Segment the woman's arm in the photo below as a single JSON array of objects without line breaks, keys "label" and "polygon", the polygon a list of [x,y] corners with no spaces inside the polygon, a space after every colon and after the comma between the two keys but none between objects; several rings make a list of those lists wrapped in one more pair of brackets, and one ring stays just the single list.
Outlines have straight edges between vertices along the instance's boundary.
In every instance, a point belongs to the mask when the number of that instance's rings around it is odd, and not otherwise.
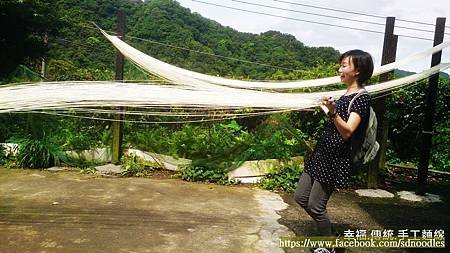
[{"label": "woman's arm", "polygon": [[352,135],[359,125],[361,121],[361,118],[359,114],[355,112],[351,112],[348,120],[346,123],[337,113],[336,116],[331,119],[334,123],[338,131],[341,135],[344,141],[347,141]]},{"label": "woman's arm", "polygon": [[335,125],[338,131],[341,135],[344,141],[347,141],[352,135],[359,125],[361,121],[361,117],[358,113],[354,112],[350,112],[349,118],[347,122],[342,119],[336,112],[336,106],[334,101],[330,98],[324,97],[323,100],[323,104],[329,109],[330,115],[334,115],[331,118],[331,119]]}]

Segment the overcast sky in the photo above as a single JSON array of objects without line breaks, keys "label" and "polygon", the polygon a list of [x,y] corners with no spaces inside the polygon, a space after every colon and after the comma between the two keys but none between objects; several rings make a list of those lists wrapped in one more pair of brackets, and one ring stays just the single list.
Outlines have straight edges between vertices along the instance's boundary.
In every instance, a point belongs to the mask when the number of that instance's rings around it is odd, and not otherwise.
[{"label": "overcast sky", "polygon": [[[384,25],[369,24],[310,15],[289,11],[293,10],[367,21],[384,24],[385,19],[313,8],[282,2],[292,2],[348,11],[357,12],[381,16],[396,16],[396,25],[428,30],[433,32],[424,32],[395,28],[394,34],[434,39],[434,26],[410,23],[397,20],[402,19],[435,24],[437,17],[446,17],[446,26],[450,27],[450,0],[342,0],[338,1],[332,0],[239,0],[250,3],[273,6],[287,10],[280,10],[241,3],[231,0],[198,0],[205,2],[229,6],[237,8],[293,18],[344,26],[348,26],[375,31],[384,32]],[[192,12],[196,12],[207,18],[214,20],[225,26],[229,26],[241,32],[259,33],[271,30],[275,30],[293,35],[307,46],[330,46],[342,52],[357,48],[370,52],[374,58],[376,66],[380,66],[383,42],[383,34],[379,34],[310,23],[256,14],[209,5],[189,0],[176,0],[183,6],[189,8]],[[397,52],[397,59],[401,59],[416,52],[429,48],[433,45],[433,41],[429,41],[409,38],[399,36]],[[417,72],[430,67],[431,57],[400,68]],[[442,62],[450,62],[450,48],[443,50]],[[450,40],[450,35],[445,35],[444,41]],[[450,33],[450,28],[446,28],[446,33]],[[450,69],[445,72],[450,73]]]}]

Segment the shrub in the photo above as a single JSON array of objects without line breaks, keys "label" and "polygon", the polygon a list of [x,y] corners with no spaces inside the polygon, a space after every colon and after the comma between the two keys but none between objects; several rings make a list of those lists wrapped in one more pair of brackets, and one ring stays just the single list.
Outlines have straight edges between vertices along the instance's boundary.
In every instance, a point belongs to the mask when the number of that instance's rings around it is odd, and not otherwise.
[{"label": "shrub", "polygon": [[161,166],[159,164],[146,161],[143,159],[139,157],[134,154],[126,154],[122,156],[121,161],[122,166],[124,170],[121,174],[124,176],[145,176],[151,174],[155,169],[156,168],[160,168]]},{"label": "shrub", "polygon": [[291,163],[285,166],[275,167],[267,174],[260,180],[258,184],[261,188],[269,190],[278,190],[282,191],[291,192],[295,191],[298,181],[300,176],[303,171],[303,167],[298,164]]},{"label": "shrub", "polygon": [[52,166],[59,165],[63,162],[67,161],[67,157],[60,147],[49,141],[49,139],[44,136],[42,139],[30,139],[26,138],[16,139],[12,139],[11,142],[19,144],[18,152],[15,158],[17,166],[23,168],[47,168]]}]

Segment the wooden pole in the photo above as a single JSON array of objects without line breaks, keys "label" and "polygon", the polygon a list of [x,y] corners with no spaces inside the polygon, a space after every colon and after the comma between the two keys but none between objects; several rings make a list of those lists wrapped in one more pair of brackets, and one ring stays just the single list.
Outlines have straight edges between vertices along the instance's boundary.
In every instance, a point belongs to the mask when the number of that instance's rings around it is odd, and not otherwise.
[{"label": "wooden pole", "polygon": [[[419,149],[420,151],[420,157],[418,171],[418,176],[417,181],[418,187],[416,193],[420,195],[425,195],[426,191],[426,186],[427,180],[431,146],[432,146],[433,125],[435,112],[436,98],[437,94],[439,77],[439,72],[430,77],[428,83],[429,82],[426,103],[427,101],[427,107],[425,117],[423,124],[422,138],[422,142]],[[437,18],[436,23],[434,41],[433,45],[435,46],[442,43],[444,38],[445,26],[446,19],[441,17],[442,18]],[[442,50],[432,55],[431,68],[441,63]]]},{"label": "wooden pole", "polygon": [[[46,57],[44,56],[42,57],[41,72],[41,77],[44,78],[45,78],[46,74]],[[48,45],[48,37],[47,33],[45,33],[44,38],[44,43],[47,48]]]},{"label": "wooden pole", "polygon": [[[379,171],[385,167],[385,155],[387,146],[388,132],[388,123],[385,114],[385,110],[386,96],[382,96],[372,101],[372,106],[376,112],[378,124],[377,133],[377,140],[380,145],[380,148],[376,157],[368,166],[368,188],[377,188],[378,178]],[[387,17],[386,22],[384,41],[383,47],[382,60],[381,64],[384,65],[395,61],[398,38],[398,36],[394,35],[395,17]],[[380,82],[384,82],[390,79],[393,75],[395,71],[391,71],[380,76]]]},{"label": "wooden pole", "polygon": [[[114,114],[114,120],[112,124],[112,163],[116,164],[120,163],[120,161],[122,154],[123,130],[123,114]],[[115,69],[116,71],[115,76],[115,80],[119,81],[123,81],[124,65],[124,56],[117,50],[116,54]],[[119,10],[117,14],[117,34],[123,41],[125,38],[125,15],[123,11]],[[120,112],[123,108],[118,108]]]}]

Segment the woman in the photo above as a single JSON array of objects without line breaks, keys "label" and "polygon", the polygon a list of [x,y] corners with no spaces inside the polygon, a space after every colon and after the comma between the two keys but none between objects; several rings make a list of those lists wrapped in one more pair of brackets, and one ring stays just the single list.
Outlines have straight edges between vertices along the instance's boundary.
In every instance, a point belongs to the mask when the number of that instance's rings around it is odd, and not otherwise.
[{"label": "woman", "polygon": [[333,191],[337,188],[342,188],[347,186],[351,170],[351,157],[350,140],[352,136],[360,134],[365,126],[369,115],[370,97],[367,93],[357,97],[353,103],[349,115],[348,110],[349,103],[356,94],[363,89],[364,83],[369,80],[373,72],[373,61],[371,56],[366,52],[359,50],[351,50],[341,55],[339,72],[341,80],[347,87],[346,93],[335,102],[330,98],[323,98],[323,105],[327,107],[329,111],[328,115],[329,121],[324,132],[318,142],[310,157],[305,161],[305,168],[299,180],[295,196],[295,201],[315,220],[320,235],[325,236],[332,236],[331,225],[326,208],[327,203]]}]

